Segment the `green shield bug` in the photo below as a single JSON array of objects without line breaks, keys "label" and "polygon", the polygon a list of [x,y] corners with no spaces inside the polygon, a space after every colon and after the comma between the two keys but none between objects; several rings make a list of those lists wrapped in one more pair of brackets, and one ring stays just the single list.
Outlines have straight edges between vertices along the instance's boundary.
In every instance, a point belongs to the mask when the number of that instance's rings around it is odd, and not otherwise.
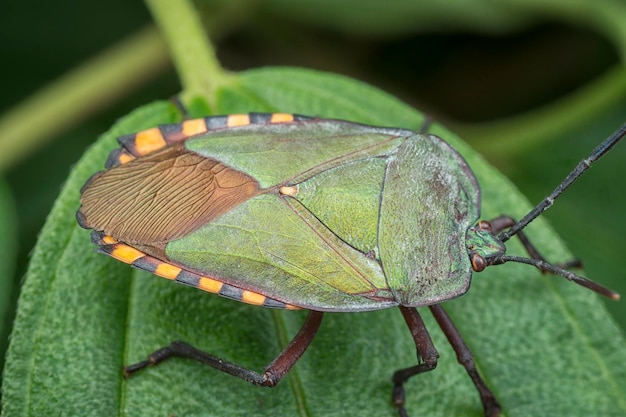
[{"label": "green shield bug", "polygon": [[[412,335],[420,360],[417,365],[394,372],[393,400],[401,416],[406,416],[403,383],[412,376],[435,369],[438,355],[416,307],[428,306],[479,392],[486,416],[500,415],[500,405],[479,374],[470,351],[440,303],[466,293],[473,272],[507,262],[522,262],[572,281],[612,299],[619,299],[619,295],[566,269],[546,262],[521,230],[554,203],[555,199],[626,134],[626,124],[603,142],[567,176],[559,186],[519,222],[504,216],[488,221],[480,220],[480,189],[472,171],[463,158],[443,140],[435,136],[403,129],[374,127],[349,122],[278,113],[251,113],[186,120],[178,124],[164,125],[119,138],[121,147],[110,153],[105,170],[97,173],[83,185],[77,219],[82,228],[92,229],[92,240],[102,253],[165,278],[246,303],[273,308],[311,310],[295,338],[261,374],[223,360],[183,342],[175,342],[149,355],[147,360],[125,367],[126,376],[173,356],[190,358],[259,386],[275,386],[307,349],[321,324],[324,312],[354,312],[399,307]],[[528,258],[507,255],[504,243],[516,234],[530,254]]]}]

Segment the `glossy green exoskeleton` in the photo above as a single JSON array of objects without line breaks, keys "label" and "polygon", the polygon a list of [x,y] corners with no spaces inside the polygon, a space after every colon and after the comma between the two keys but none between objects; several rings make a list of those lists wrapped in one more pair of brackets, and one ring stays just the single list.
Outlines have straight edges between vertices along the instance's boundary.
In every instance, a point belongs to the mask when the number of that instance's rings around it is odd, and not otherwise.
[{"label": "glossy green exoskeleton", "polygon": [[[394,373],[394,403],[405,416],[403,384],[409,377],[435,368],[438,355],[415,307],[428,305],[478,389],[487,417],[500,414],[500,406],[476,370],[471,353],[440,304],[467,292],[473,272],[509,261],[529,263],[544,271],[558,274],[614,299],[617,294],[564,269],[547,263],[520,230],[551,205],[554,199],[625,134],[626,125],[604,142],[546,199],[518,224],[509,217],[480,222],[480,188],[468,164],[451,146],[436,136],[395,128],[385,128],[285,114],[250,114],[191,119],[175,125],[165,125],[120,138],[121,148],[112,152],[104,170],[94,175],[83,188],[77,219],[82,227],[93,229],[92,239],[101,251],[129,264],[182,283],[247,303],[277,308],[306,308],[312,312],[289,346],[261,374],[214,357],[180,341],[151,354],[148,360],[125,368],[127,375],[172,356],[189,357],[260,386],[274,386],[287,373],[312,341],[325,312],[357,312],[398,306],[411,329],[421,364]],[[530,258],[507,256],[504,242],[517,233],[529,252]]]}]

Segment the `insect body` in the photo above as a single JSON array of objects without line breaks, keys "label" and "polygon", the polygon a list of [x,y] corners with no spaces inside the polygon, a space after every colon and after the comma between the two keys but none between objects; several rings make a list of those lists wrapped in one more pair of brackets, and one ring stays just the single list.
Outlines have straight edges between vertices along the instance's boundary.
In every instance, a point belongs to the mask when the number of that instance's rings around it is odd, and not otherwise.
[{"label": "insect body", "polygon": [[[243,302],[275,308],[312,310],[307,320],[290,345],[261,374],[224,361],[180,341],[153,353],[148,360],[126,368],[127,375],[172,356],[190,357],[257,385],[274,386],[307,349],[321,323],[323,311],[354,312],[399,306],[412,333],[422,363],[394,374],[394,402],[405,416],[403,383],[411,376],[433,369],[438,356],[415,306],[429,306],[478,389],[487,416],[499,415],[499,405],[477,372],[470,353],[440,303],[466,293],[473,272],[508,261],[527,262],[547,272],[556,273],[615,299],[618,295],[575,274],[545,262],[520,231],[563,191],[545,200],[519,224],[506,217],[479,222],[480,190],[470,167],[452,147],[438,137],[403,129],[372,127],[343,121],[319,119],[295,115],[254,113],[188,120],[179,124],[165,125],[118,139],[122,147],[110,153],[105,170],[96,174],[84,185],[77,217],[80,226],[93,229],[92,239],[102,252],[126,263],[176,281]],[[506,256],[504,242],[516,232],[523,239],[532,258]],[[570,183],[625,134],[623,127],[603,149],[596,150],[571,179]],[[512,226],[507,235],[497,234]]]}]

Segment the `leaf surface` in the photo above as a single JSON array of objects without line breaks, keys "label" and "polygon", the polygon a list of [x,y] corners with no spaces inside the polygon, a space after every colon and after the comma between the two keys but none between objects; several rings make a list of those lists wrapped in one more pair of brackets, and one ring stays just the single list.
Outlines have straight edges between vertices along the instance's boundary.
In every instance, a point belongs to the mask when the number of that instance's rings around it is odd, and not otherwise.
[{"label": "leaf surface", "polygon": [[[148,353],[179,338],[223,358],[259,371],[271,361],[296,332],[307,312],[274,311],[241,304],[172,283],[94,253],[88,232],[79,228],[74,219],[80,188],[89,176],[102,168],[108,152],[116,146],[114,137],[180,119],[171,103],[161,102],[145,106],[122,119],[91,148],[74,168],[41,234],[23,288],[3,382],[3,416],[217,416],[240,415],[269,416],[397,416],[391,401],[391,375],[395,369],[416,364],[415,348],[399,312],[395,309],[355,314],[327,314],[315,342],[287,378],[275,389],[261,389],[188,360],[173,360],[124,381],[121,366],[143,360]],[[505,416],[621,416],[626,414],[626,351],[623,337],[596,296],[583,289],[523,265],[503,265],[475,275],[469,294],[444,304],[474,352],[480,370],[502,404]],[[399,101],[374,88],[340,76],[299,69],[269,68],[240,73],[229,86],[220,89],[214,114],[256,111],[279,111],[344,119],[370,124],[419,129],[424,116]],[[441,356],[437,370],[414,378],[406,385],[408,413],[421,416],[481,416],[482,408],[474,388],[426,308],[422,312]],[[514,187],[455,136],[436,124],[431,130],[459,149],[475,172],[483,190],[483,218],[490,218],[505,213],[520,218],[530,206]],[[530,237],[549,259],[559,261],[571,257],[545,221],[538,220],[527,229]],[[523,254],[518,242],[510,242],[510,252]]]}]

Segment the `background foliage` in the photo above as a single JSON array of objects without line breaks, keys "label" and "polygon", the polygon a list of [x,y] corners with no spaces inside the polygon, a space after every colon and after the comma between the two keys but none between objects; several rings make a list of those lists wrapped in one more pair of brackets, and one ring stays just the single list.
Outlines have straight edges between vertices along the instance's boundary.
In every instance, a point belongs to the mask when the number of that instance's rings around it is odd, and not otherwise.
[{"label": "background foliage", "polygon": [[[541,199],[582,156],[623,121],[626,111],[626,74],[621,63],[625,50],[626,9],[621,2],[604,0],[592,3],[549,1],[535,2],[503,1],[495,8],[493,2],[471,1],[454,3],[388,1],[382,9],[377,1],[313,1],[289,2],[274,0],[261,2],[233,1],[200,1],[196,4],[216,46],[221,64],[234,71],[269,65],[294,65],[345,74],[377,86],[441,120],[507,175],[532,202]],[[10,64],[2,67],[4,83],[0,104],[4,114],[0,121],[0,169],[4,178],[0,196],[0,281],[1,345],[3,349],[12,326],[17,296],[34,241],[72,164],[112,122],[144,103],[176,94],[180,88],[162,39],[149,25],[152,19],[143,3],[136,1],[113,1],[101,4],[70,1],[62,8],[44,2],[34,9],[22,2],[8,1],[0,18],[0,48]],[[625,195],[616,184],[625,173],[625,148],[621,145],[578,183],[546,216],[574,254],[585,260],[586,274],[626,295],[623,262],[626,245]],[[626,313],[623,302],[607,305],[624,329]],[[97,268],[93,275],[105,279],[112,271]]]}]

